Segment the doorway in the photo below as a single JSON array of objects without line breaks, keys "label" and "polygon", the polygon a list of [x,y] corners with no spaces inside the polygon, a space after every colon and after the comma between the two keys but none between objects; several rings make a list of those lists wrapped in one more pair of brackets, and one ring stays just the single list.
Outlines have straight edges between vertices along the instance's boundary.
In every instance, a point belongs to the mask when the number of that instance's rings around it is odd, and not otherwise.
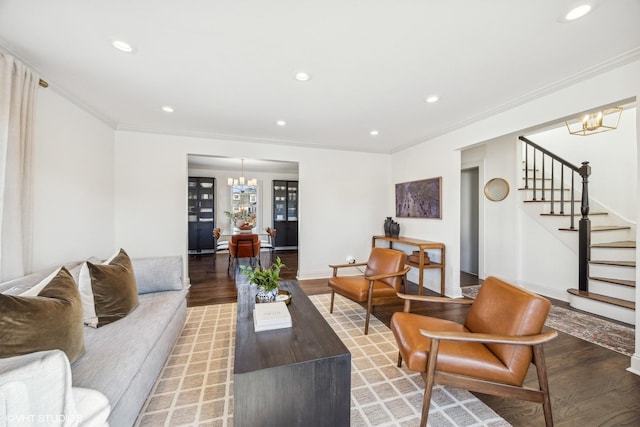
[{"label": "doorway", "polygon": [[[210,230],[206,236],[215,248],[203,255],[205,263],[198,266],[189,262],[188,273],[193,282],[199,280],[191,277],[192,267],[204,269],[208,275],[221,272],[227,275],[227,249],[218,249],[219,245],[228,241],[232,235],[239,232],[236,219],[231,217],[237,212],[247,213],[247,218],[252,219],[253,227],[251,232],[259,235],[262,242],[274,244],[267,228],[274,229],[276,217],[276,202],[283,203],[275,197],[286,199],[286,193],[282,195],[276,194],[274,182],[281,180],[288,182],[298,182],[299,175],[297,162],[249,158],[239,158],[219,156],[187,154],[187,177],[203,177],[212,181],[215,197],[209,219]],[[250,192],[244,188],[238,193],[235,189],[240,183],[240,176],[246,176],[248,185],[244,187],[253,187],[254,191]],[[297,276],[297,251],[298,247],[296,243],[293,253],[296,259],[289,262],[294,267]],[[299,225],[297,209],[294,213],[295,221],[290,228],[295,228],[296,238]],[[269,252],[263,248],[264,256],[263,261],[270,261]],[[218,228],[218,236],[214,242],[212,228]],[[278,235],[287,236],[286,230],[276,229]],[[248,199],[242,204],[244,195]],[[297,204],[298,187],[295,199]],[[204,281],[210,280],[203,276]],[[218,258],[224,258],[220,263]]]},{"label": "doorway", "polygon": [[465,286],[465,281],[461,279],[466,275],[472,275],[477,279],[479,272],[479,196],[480,192],[479,187],[479,167],[463,168],[461,174],[461,197],[460,204],[461,208],[460,229],[460,256],[461,286]]}]

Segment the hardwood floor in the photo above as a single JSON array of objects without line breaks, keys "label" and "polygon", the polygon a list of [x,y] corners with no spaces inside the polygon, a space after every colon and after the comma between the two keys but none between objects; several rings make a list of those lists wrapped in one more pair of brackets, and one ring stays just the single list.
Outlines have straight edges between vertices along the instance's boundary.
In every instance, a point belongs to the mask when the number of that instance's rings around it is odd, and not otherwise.
[{"label": "hardwood floor", "polygon": [[[640,377],[625,371],[630,362],[628,357],[560,332],[559,337],[545,346],[554,420],[556,426],[640,426]],[[236,302],[235,286],[232,276],[227,275],[227,254],[218,254],[214,270],[212,256],[190,259],[189,266],[191,285],[188,301],[189,306]],[[544,422],[541,405],[528,402],[476,394],[483,401],[514,426],[543,426]],[[413,304],[412,312],[463,322],[468,308],[443,304]],[[297,252],[277,253],[288,267],[280,273],[284,280],[294,280],[298,269]],[[308,295],[329,293],[326,279],[299,281],[302,288]],[[402,302],[395,305],[387,305],[374,308],[374,315],[388,326],[393,312],[402,310]],[[537,387],[536,371],[532,368],[527,376],[526,385]],[[466,285],[475,284],[472,276],[462,276]],[[263,252],[262,263],[269,263],[269,254]],[[409,292],[416,292],[416,284],[409,287]],[[553,301],[566,308],[566,304]]]},{"label": "hardwood floor", "polygon": [[[189,256],[189,273],[191,286],[187,301],[188,306],[194,306],[236,302],[236,290],[232,272],[227,273],[228,259],[228,252],[221,252],[215,258],[211,255]],[[298,268],[298,257],[296,251],[279,251],[273,255],[274,262],[276,257],[280,257],[285,266],[281,271],[280,276],[282,280],[295,280]],[[265,265],[270,265],[271,253],[263,251],[261,255],[261,262]]]}]

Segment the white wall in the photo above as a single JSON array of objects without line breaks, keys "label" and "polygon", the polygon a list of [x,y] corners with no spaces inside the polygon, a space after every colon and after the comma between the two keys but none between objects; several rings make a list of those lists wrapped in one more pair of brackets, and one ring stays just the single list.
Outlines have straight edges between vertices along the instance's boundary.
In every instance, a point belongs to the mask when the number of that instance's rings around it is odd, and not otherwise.
[{"label": "white wall", "polygon": [[[461,296],[459,285],[460,259],[459,243],[460,239],[460,153],[445,142],[431,141],[400,152],[393,155],[393,184],[436,177],[442,177],[441,219],[396,218],[401,227],[401,235],[419,239],[444,243],[446,250],[445,275],[445,293],[450,296]],[[440,273],[438,269],[426,269],[424,273],[424,287],[440,293]],[[409,281],[418,282],[417,269],[413,268],[409,275]],[[431,258],[438,255],[430,253]]]},{"label": "white wall", "polygon": [[108,257],[114,250],[114,208],[113,129],[50,89],[39,89],[36,111],[34,134],[34,252],[33,259],[35,271],[59,265],[72,260],[82,260],[91,256]]},{"label": "white wall", "polygon": [[517,140],[513,135],[494,139],[489,143],[463,151],[462,156],[463,164],[476,163],[482,165],[479,177],[481,189],[492,178],[503,178],[508,182],[510,189],[508,196],[503,200],[498,202],[488,200],[483,194],[479,200],[482,222],[481,226],[480,253],[479,277],[484,278],[491,276],[498,276],[504,279],[515,281],[517,277],[517,255],[518,247],[517,242],[521,238],[518,225],[518,206],[519,201],[517,189],[520,185],[516,160],[517,146]]},{"label": "white wall", "polygon": [[186,184],[188,175],[187,158],[189,154],[244,158],[249,152],[253,158],[299,162],[299,278],[328,277],[331,273],[328,264],[345,261],[347,256],[353,256],[358,260],[365,260],[370,252],[371,236],[382,231],[383,222],[393,204],[390,168],[390,156],[386,155],[315,149],[144,133],[118,131],[115,138],[116,202],[115,228],[116,244],[144,256],[176,254],[187,256],[187,203]]}]

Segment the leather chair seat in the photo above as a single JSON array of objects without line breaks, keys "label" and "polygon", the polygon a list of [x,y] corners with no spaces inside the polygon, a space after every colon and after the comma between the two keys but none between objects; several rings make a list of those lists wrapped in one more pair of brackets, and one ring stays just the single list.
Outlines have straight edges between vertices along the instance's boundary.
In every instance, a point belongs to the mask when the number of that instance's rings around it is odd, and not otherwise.
[{"label": "leather chair seat", "polygon": [[[328,286],[341,295],[342,295],[357,302],[365,302],[368,300],[368,296],[370,281],[361,276],[342,276],[338,277],[332,277],[329,279]],[[376,298],[397,297],[396,289],[381,281],[374,281],[374,292]]]},{"label": "leather chair seat", "polygon": [[[440,344],[437,360],[438,370],[483,379],[490,381],[519,386],[521,382],[513,374],[487,346],[481,343],[465,342],[444,340]],[[420,333],[419,329],[447,332],[470,332],[467,328],[456,322],[409,313],[401,312],[395,312],[391,320],[391,328],[398,344],[399,350],[406,365],[411,371],[426,372],[431,340]]]}]

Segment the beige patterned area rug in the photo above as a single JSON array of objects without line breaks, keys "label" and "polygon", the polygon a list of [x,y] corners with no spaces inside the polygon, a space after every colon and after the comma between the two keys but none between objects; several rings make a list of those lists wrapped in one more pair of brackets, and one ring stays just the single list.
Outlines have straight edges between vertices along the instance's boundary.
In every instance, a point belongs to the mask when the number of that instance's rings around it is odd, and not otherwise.
[{"label": "beige patterned area rug", "polygon": [[[545,325],[549,327],[581,339],[631,357],[633,355],[635,347],[635,331],[633,327],[626,326],[590,315],[553,305],[548,315]],[[463,295],[470,298],[475,298],[480,286],[473,286],[463,287],[462,290]]]},{"label": "beige patterned area rug", "polygon": [[[179,339],[139,416],[135,426],[233,426],[233,362],[236,310],[236,303],[189,308],[187,322]],[[357,304],[337,296],[333,315],[328,313],[329,294],[310,297],[313,302],[352,353],[351,426],[418,426],[422,402],[424,384],[419,374],[396,367],[397,348],[391,331],[375,317],[371,318],[369,336],[362,335],[365,310]],[[467,391],[437,386],[434,391],[430,409],[429,425],[433,427],[472,426],[509,426],[497,414]]]},{"label": "beige patterned area rug", "polygon": [[138,417],[135,426],[146,426],[150,427],[167,426],[232,426],[233,404],[233,361],[236,315],[236,303],[231,303],[188,308],[188,316],[182,332],[176,344]]}]

